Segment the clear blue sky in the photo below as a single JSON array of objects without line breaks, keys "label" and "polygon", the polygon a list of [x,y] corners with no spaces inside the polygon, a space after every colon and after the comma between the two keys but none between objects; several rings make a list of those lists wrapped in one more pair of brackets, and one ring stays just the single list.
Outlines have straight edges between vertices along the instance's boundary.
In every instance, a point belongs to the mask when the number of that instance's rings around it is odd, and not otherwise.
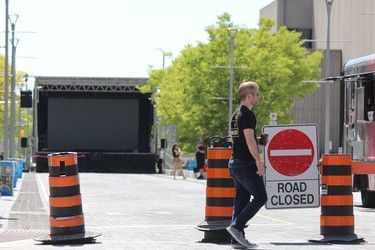
[{"label": "clear blue sky", "polygon": [[[32,76],[83,76],[124,77],[147,77],[148,64],[158,69],[162,67],[162,53],[159,49],[172,52],[173,57],[177,57],[184,46],[190,44],[195,45],[197,41],[207,42],[205,27],[215,23],[218,15],[228,12],[231,16],[234,23],[253,28],[257,27],[260,9],[268,5],[274,0],[124,0],[9,0],[9,14],[19,14],[16,26],[16,37],[19,41],[17,48],[17,70],[24,70]],[[5,1],[1,0],[0,5],[0,28],[2,32],[0,36],[0,47],[5,45]],[[166,67],[172,61],[166,57]],[[0,53],[4,54],[5,50],[1,48]]]}]

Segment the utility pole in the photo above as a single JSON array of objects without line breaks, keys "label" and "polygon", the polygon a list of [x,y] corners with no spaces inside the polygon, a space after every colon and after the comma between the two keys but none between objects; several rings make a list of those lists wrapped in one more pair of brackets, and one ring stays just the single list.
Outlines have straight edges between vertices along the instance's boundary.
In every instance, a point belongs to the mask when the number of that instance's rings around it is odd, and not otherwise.
[{"label": "utility pole", "polygon": [[15,37],[15,27],[18,17],[18,15],[16,15],[15,21],[11,23],[12,37],[11,41],[12,43],[12,67],[11,88],[11,99],[10,120],[10,133],[9,154],[10,158],[14,158],[15,156],[15,117],[16,113],[15,106],[15,92],[16,70],[16,61],[15,59],[16,49],[18,42],[18,38],[16,42],[14,35]]},{"label": "utility pole", "polygon": [[233,97],[233,78],[234,58],[234,41],[236,36],[237,30],[238,29],[232,28],[228,28],[228,32],[230,39],[230,81],[229,100],[229,108],[228,131],[228,136],[230,136],[231,126],[231,121],[233,109],[232,107]]},{"label": "utility pole", "polygon": [[8,84],[9,78],[9,72],[8,68],[9,64],[9,57],[8,53],[9,41],[9,29],[8,25],[9,11],[9,0],[5,0],[5,7],[6,11],[5,18],[5,63],[4,68],[5,66],[4,93],[4,126],[3,137],[4,135],[3,141],[4,159],[8,159],[8,109],[9,111],[8,104],[8,94],[9,82]]},{"label": "utility pole", "polygon": [[[331,87],[327,80],[327,82],[325,85],[325,141],[324,146],[325,148],[324,153],[327,154],[329,153],[329,145],[330,139],[329,141],[330,133],[330,101],[331,95],[330,97]],[[333,2],[333,0],[324,0],[326,1],[327,11],[327,34],[326,55],[326,69],[325,67],[326,74],[326,78],[330,77],[331,76],[330,69],[331,64],[330,61],[330,23],[331,9]]]}]

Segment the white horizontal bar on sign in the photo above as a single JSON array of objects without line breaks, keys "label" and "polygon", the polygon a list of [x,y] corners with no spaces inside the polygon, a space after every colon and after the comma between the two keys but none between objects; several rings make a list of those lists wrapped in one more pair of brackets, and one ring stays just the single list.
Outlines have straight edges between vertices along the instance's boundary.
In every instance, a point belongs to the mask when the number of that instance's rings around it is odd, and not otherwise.
[{"label": "white horizontal bar on sign", "polygon": [[270,156],[299,156],[308,155],[312,155],[312,150],[310,149],[292,149],[288,150],[270,150]]}]

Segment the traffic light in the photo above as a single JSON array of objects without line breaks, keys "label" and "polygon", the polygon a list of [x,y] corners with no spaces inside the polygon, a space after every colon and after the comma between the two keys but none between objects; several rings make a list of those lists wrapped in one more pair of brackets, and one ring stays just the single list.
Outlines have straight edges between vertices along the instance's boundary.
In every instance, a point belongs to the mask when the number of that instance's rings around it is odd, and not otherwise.
[{"label": "traffic light", "polygon": [[26,148],[27,146],[27,138],[26,137],[22,137],[21,140],[21,146],[22,148]]},{"label": "traffic light", "polygon": [[20,100],[20,104],[21,108],[31,108],[32,106],[32,91],[28,90],[24,91],[21,91],[20,96],[21,94]]}]

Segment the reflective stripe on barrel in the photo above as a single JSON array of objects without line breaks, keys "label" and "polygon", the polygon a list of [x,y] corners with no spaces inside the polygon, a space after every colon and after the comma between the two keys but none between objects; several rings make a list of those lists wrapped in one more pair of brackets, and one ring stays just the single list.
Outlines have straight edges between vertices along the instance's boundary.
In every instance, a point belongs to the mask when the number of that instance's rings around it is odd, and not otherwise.
[{"label": "reflective stripe on barrel", "polygon": [[74,153],[53,153],[55,154],[50,154],[48,155],[48,159],[49,173],[50,177],[60,177],[61,175],[70,176],[74,176],[78,174],[78,166],[77,155]]},{"label": "reflective stripe on barrel", "polygon": [[48,161],[49,167],[60,167],[60,162],[64,162],[65,164],[66,165],[71,166],[73,165],[77,165],[77,157],[72,157],[70,153],[62,154],[64,153],[59,153],[57,154],[50,154],[51,157],[48,157]]},{"label": "reflective stripe on barrel", "polygon": [[354,234],[354,226],[353,203],[352,186],[351,163],[351,155],[323,155],[321,166],[322,184],[326,189],[326,192],[321,194],[321,205],[320,228],[321,235],[345,235]]},{"label": "reflective stripe on barrel", "polygon": [[80,186],[78,173],[77,158],[76,153],[56,153],[48,155],[49,170],[50,206],[50,227],[51,235],[55,236],[60,235],[68,235],[72,234],[85,233],[84,220],[82,209],[82,200],[80,192]]},{"label": "reflective stripe on barrel", "polygon": [[230,175],[228,167],[228,163],[231,156],[232,150],[228,148],[215,147],[213,148],[209,148],[207,152],[208,165],[207,174],[206,201],[205,220],[208,221],[230,220],[233,212],[233,202],[235,195],[235,191],[233,179]]},{"label": "reflective stripe on barrel", "polygon": [[68,235],[72,234],[85,233],[84,218],[83,214],[78,216],[64,217],[58,217],[56,218],[50,217],[50,225],[51,235],[57,236],[58,235]]}]

